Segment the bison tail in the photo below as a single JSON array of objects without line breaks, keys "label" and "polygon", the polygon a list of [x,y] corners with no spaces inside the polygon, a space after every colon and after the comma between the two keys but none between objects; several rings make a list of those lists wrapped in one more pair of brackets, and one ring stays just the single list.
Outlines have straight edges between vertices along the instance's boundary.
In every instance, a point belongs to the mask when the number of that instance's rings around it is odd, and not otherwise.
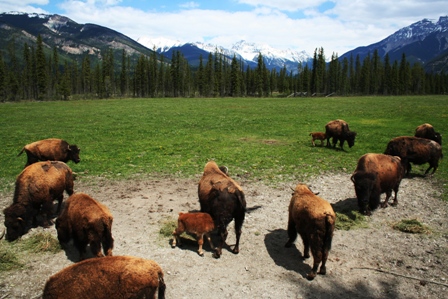
[{"label": "bison tail", "polygon": [[24,146],[17,156],[19,156],[25,151],[25,147]]},{"label": "bison tail", "polygon": [[166,285],[163,278],[163,274],[161,273],[159,273],[159,278],[158,295],[158,299],[165,299],[165,295]]},{"label": "bison tail", "polygon": [[335,224],[335,220],[333,216],[330,214],[326,214],[325,221],[325,228],[324,247],[324,252],[328,251],[331,249],[333,233],[334,228]]}]

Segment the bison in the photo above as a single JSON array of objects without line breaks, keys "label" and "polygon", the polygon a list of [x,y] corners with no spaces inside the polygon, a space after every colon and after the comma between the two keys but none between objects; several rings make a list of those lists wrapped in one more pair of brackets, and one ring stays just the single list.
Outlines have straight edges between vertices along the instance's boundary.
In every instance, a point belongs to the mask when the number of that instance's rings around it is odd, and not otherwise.
[{"label": "bison", "polygon": [[75,193],[67,199],[63,210],[56,220],[56,228],[59,242],[62,244],[69,242],[70,239],[73,238],[75,248],[79,251],[81,261],[85,258],[86,246],[89,245],[92,253],[95,257],[100,257],[104,256],[101,252],[101,244],[104,254],[111,257],[114,241],[112,234],[112,226],[113,218],[108,208],[85,193]]},{"label": "bison", "polygon": [[359,211],[364,214],[368,215],[380,205],[380,197],[382,193],[386,193],[386,199],[380,206],[384,208],[387,207],[388,201],[392,194],[392,189],[395,193],[393,206],[397,205],[397,195],[401,181],[405,174],[405,170],[399,157],[381,154],[368,153],[362,156],[358,161],[357,167],[352,176],[351,179],[354,184],[356,196],[357,195]]},{"label": "bison", "polygon": [[326,274],[326,263],[331,246],[335,226],[336,216],[331,205],[327,201],[316,195],[311,191],[307,185],[299,183],[296,187],[292,196],[289,207],[288,227],[287,229],[289,238],[284,247],[291,247],[297,238],[297,234],[300,234],[304,245],[304,258],[310,258],[310,249],[313,256],[313,268],[307,276],[307,280],[314,280],[320,263],[321,265],[319,274]]},{"label": "bison", "polygon": [[323,132],[312,132],[308,135],[312,136],[312,145],[315,146],[315,140],[320,140],[321,142],[321,144],[319,145],[323,146],[324,141],[326,138],[326,134]]},{"label": "bison", "polygon": [[346,140],[350,148],[355,145],[355,138],[357,134],[356,132],[350,130],[348,124],[343,120],[337,119],[339,120],[334,120],[327,123],[325,127],[325,133],[327,141],[326,146],[329,147],[330,145],[330,138],[332,138],[333,147],[335,147],[339,139],[339,143],[340,147],[343,151],[343,145]]},{"label": "bison", "polygon": [[13,202],[10,206],[4,209],[6,231],[6,239],[10,241],[15,240],[27,232],[31,223],[35,227],[38,222],[37,216],[42,216],[43,219],[42,226],[47,227],[51,224],[51,218],[53,218],[53,201],[58,200],[57,215],[60,212],[64,190],[70,195],[73,194],[73,175],[72,171],[65,163],[56,161],[49,161],[35,163],[25,168],[19,175],[16,180]]},{"label": "bison", "polygon": [[418,165],[429,163],[429,168],[425,172],[425,176],[433,168],[432,175],[438,168],[439,159],[443,157],[441,145],[434,141],[424,138],[405,136],[401,136],[390,140],[384,153],[389,155],[398,156],[401,158],[406,169],[406,175],[409,175],[411,168],[411,163]]},{"label": "bison", "polygon": [[222,247],[226,240],[228,233],[227,226],[234,218],[235,224],[236,244],[232,251],[235,254],[239,253],[239,243],[246,210],[246,202],[244,193],[241,187],[232,179],[228,175],[222,171],[214,161],[210,161],[205,166],[203,174],[198,185],[198,194],[201,210],[201,212],[210,214],[221,237],[219,245],[214,250],[213,257],[220,258],[222,251]]},{"label": "bison", "polygon": [[172,243],[173,249],[176,245],[176,241],[179,246],[181,245],[181,241],[179,237],[183,232],[191,233],[196,235],[199,247],[198,252],[200,256],[204,255],[202,248],[204,241],[204,235],[205,235],[212,249],[214,249],[213,242],[212,244],[210,233],[214,230],[215,226],[210,214],[206,213],[196,212],[198,213],[179,213],[178,222],[178,226],[173,232],[174,237]]},{"label": "bison", "polygon": [[27,162],[25,166],[26,167],[30,165],[39,161],[61,161],[67,163],[70,159],[76,163],[80,163],[80,159],[79,155],[80,149],[75,145],[71,145],[64,140],[53,138],[38,141],[25,145],[19,153],[18,156],[19,156],[25,151],[27,155]]},{"label": "bison", "polygon": [[109,256],[102,258],[97,258],[85,260],[71,265],[63,269],[49,278],[45,285],[42,297],[44,299],[60,299],[83,298],[100,299],[123,298],[146,298],[155,299],[157,294],[157,299],[164,299],[166,286],[164,282],[164,275],[160,266],[154,261],[136,257],[126,256]]},{"label": "bison", "polygon": [[427,123],[426,123],[417,127],[415,131],[415,135],[413,136],[417,137],[429,139],[434,141],[442,145],[442,137],[440,133],[435,131],[432,125]]}]

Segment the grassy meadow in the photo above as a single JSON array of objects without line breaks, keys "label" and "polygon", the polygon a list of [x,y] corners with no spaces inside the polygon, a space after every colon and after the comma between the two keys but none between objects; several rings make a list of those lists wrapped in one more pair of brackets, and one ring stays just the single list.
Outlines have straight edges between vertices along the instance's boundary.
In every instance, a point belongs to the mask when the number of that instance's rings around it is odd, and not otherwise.
[{"label": "grassy meadow", "polygon": [[[382,153],[391,138],[404,135],[413,135],[415,128],[425,122],[431,123],[443,136],[448,130],[448,96],[399,96],[393,97],[272,98],[154,99],[129,99],[4,103],[0,103],[0,190],[13,189],[13,183],[25,164],[26,155],[16,156],[25,144],[38,140],[52,137],[61,138],[81,148],[81,163],[69,162],[69,166],[83,179],[92,176],[112,178],[130,178],[138,175],[191,177],[202,173],[205,163],[211,159],[228,166],[232,176],[238,175],[247,179],[262,180],[268,184],[284,181],[293,183],[323,172],[331,171],[352,173],[360,155],[370,152]],[[358,133],[354,147],[350,149],[346,143],[343,151],[318,146],[312,147],[309,133],[313,131],[324,131],[325,123],[338,118],[346,120],[352,130]],[[433,178],[446,185],[448,179],[448,165],[443,159]],[[413,166],[413,173],[423,173],[427,166]]]}]

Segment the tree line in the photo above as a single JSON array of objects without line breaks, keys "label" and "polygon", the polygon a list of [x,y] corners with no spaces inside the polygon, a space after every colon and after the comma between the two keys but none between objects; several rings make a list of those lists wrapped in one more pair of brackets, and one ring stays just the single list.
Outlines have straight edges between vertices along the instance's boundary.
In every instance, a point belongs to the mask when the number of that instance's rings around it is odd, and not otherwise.
[{"label": "tree line", "polygon": [[441,73],[426,73],[422,65],[417,63],[411,65],[403,52],[401,61],[390,61],[387,53],[383,60],[376,50],[361,60],[359,56],[341,59],[334,53],[328,63],[323,48],[315,49],[311,67],[306,64],[298,64],[296,72],[288,71],[285,66],[280,71],[267,69],[262,53],[258,55],[256,68],[247,66],[235,56],[231,59],[218,52],[210,53],[206,59],[199,57],[199,65],[193,68],[180,51],[173,52],[171,59],[160,56],[154,51],[150,56],[141,55],[134,61],[125,50],[121,50],[121,59],[116,59],[114,50],[110,49],[101,54],[101,59],[92,62],[90,57],[87,53],[79,62],[75,60],[60,59],[57,47],[48,52],[45,48],[40,34],[34,45],[24,44],[20,60],[13,43],[8,46],[6,57],[0,56],[0,101],[37,100],[61,100],[89,98],[146,97],[266,97],[289,96],[320,96],[337,95],[341,96],[360,95],[401,95],[444,94],[448,92],[448,75]]}]

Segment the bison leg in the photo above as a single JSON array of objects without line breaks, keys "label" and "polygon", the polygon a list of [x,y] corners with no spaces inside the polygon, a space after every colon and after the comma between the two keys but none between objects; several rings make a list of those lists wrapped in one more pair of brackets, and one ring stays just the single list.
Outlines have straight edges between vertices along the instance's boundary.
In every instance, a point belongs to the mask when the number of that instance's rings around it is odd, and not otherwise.
[{"label": "bison leg", "polygon": [[101,251],[101,245],[99,240],[93,240],[95,241],[91,241],[89,245],[90,245],[90,249],[93,255],[93,256],[98,257],[102,257],[104,256],[102,252]]},{"label": "bison leg", "polygon": [[382,208],[386,208],[388,205],[388,201],[392,194],[392,190],[388,190],[387,192],[386,190],[386,198],[385,200],[381,205]]},{"label": "bison leg", "polygon": [[242,214],[238,215],[236,215],[235,220],[235,230],[236,240],[236,244],[232,252],[235,254],[238,254],[239,252],[239,245],[240,239],[242,232],[242,227],[244,220],[245,216],[244,211]]},{"label": "bison leg", "polygon": [[76,236],[73,240],[75,248],[78,250],[80,256],[80,260],[84,260],[86,257],[85,258],[86,253],[86,249],[87,243],[79,240]]},{"label": "bison leg", "polygon": [[204,234],[198,234],[197,237],[199,247],[198,252],[198,253],[200,256],[204,256],[203,250],[202,249],[204,241],[203,236],[204,238]]},{"label": "bison leg", "polygon": [[309,254],[310,248],[310,240],[308,236],[306,234],[302,233],[300,234],[304,245],[304,251],[303,258],[306,259],[310,257],[310,252]]},{"label": "bison leg", "polygon": [[215,253],[214,251],[213,257],[217,258],[221,258],[220,257],[222,253],[222,249],[223,245],[226,241],[228,233],[226,226],[220,226],[218,230],[221,237],[220,244],[219,242],[218,247],[215,248]]},{"label": "bison leg", "polygon": [[214,246],[211,239],[211,235],[210,233],[206,233],[204,234],[208,241],[212,250],[214,249]]},{"label": "bison leg", "polygon": [[106,230],[103,237],[102,244],[104,255],[108,256],[112,256],[112,252],[114,245],[114,240],[111,234],[111,232],[110,230]]},{"label": "bison leg", "polygon": [[289,239],[285,245],[287,248],[291,247],[295,241],[297,237],[297,232],[296,227],[294,222],[289,219],[288,223],[288,227],[287,230]]}]

